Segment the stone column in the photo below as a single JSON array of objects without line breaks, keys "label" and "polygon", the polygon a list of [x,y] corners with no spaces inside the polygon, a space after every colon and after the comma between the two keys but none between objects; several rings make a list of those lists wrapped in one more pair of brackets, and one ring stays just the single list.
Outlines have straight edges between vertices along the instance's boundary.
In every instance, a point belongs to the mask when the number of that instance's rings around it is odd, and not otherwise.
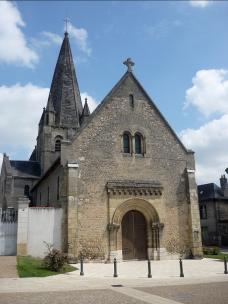
[{"label": "stone column", "polygon": [[27,254],[27,248],[28,234],[28,230],[29,210],[29,206],[30,200],[26,197],[19,197],[18,200],[18,219],[17,238],[17,255],[26,256]]},{"label": "stone column", "polygon": [[201,229],[199,211],[197,188],[195,180],[195,170],[191,169],[187,169],[186,171],[187,177],[187,181],[189,200],[189,208],[190,214],[189,218],[190,226],[190,240],[192,247],[191,249],[192,251],[193,256],[198,257],[202,257],[202,248],[201,233]]},{"label": "stone column", "polygon": [[122,250],[120,255],[120,252],[118,251],[117,244],[117,234],[120,227],[120,225],[116,224],[110,224],[108,225],[109,237],[109,251],[110,249],[109,256],[109,261],[112,262],[114,258],[117,258],[117,260],[122,260]]},{"label": "stone column", "polygon": [[72,162],[67,164],[67,229],[66,227],[68,246],[68,255],[73,258],[78,257],[79,253],[78,242],[78,207],[77,186],[77,181],[78,177],[79,165],[80,164]]},{"label": "stone column", "polygon": [[153,258],[155,260],[160,260],[160,235],[162,230],[164,226],[164,224],[162,223],[152,223],[152,249],[151,258]]}]

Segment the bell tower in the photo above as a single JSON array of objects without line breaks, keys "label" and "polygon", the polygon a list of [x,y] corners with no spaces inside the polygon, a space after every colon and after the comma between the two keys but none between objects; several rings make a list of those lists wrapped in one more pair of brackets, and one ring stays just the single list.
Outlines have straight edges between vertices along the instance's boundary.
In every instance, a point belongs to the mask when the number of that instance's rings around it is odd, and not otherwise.
[{"label": "bell tower", "polygon": [[49,95],[47,105],[43,110],[39,125],[39,130],[37,140],[37,159],[41,164],[41,172],[43,173],[50,167],[60,154],[61,148],[61,140],[70,140],[80,126],[83,109],[73,59],[71,51],[68,32],[65,32],[64,37],[56,65],[52,81]]}]

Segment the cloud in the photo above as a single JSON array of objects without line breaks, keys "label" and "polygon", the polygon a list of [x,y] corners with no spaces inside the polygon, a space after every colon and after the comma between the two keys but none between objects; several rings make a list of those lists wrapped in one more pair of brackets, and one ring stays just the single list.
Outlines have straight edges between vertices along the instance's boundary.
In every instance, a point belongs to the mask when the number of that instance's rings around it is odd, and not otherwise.
[{"label": "cloud", "polygon": [[192,105],[196,107],[200,113],[207,117],[213,114],[218,113],[222,114],[224,113],[228,113],[228,71],[223,69],[212,69],[210,70],[201,70],[197,72],[195,76],[192,80],[193,86],[186,91],[186,99],[185,108],[190,105]]},{"label": "cloud", "polygon": [[38,56],[36,52],[30,48],[26,39],[21,29],[23,27],[25,27],[25,22],[24,22],[18,9],[14,3],[9,1],[0,1],[0,16],[1,14],[0,23],[0,61],[9,64],[15,64],[32,68],[38,61]]},{"label": "cloud", "polygon": [[208,5],[212,4],[213,1],[211,0],[193,0],[189,1],[189,4],[194,7],[204,8],[210,6]]},{"label": "cloud", "polygon": [[[42,108],[46,106],[49,92],[49,88],[40,87],[29,83],[25,85],[16,84],[12,86],[0,86],[0,107],[1,111],[0,124],[0,165],[1,161],[2,153],[5,152],[11,156],[18,158],[19,152],[26,153],[29,155],[34,147],[38,130],[38,125],[42,112]],[[96,108],[97,102],[91,95],[84,91],[81,95],[83,102],[87,97],[89,106],[91,112]]]},{"label": "cloud", "polygon": [[59,35],[51,32],[45,31],[44,30],[41,34],[47,39],[46,41],[51,44],[52,43],[59,45],[61,45],[63,38]]},{"label": "cloud", "polygon": [[[198,183],[206,183],[213,182],[218,183],[218,179],[228,165],[228,81],[227,79],[228,71],[221,69],[201,70],[197,72],[192,81],[194,85],[186,91],[186,104],[194,107],[199,111],[202,116],[207,118],[204,124],[197,129],[189,129],[183,130],[180,134],[181,139],[186,146],[196,152],[196,175]],[[207,119],[211,116],[210,120]],[[217,117],[215,118],[215,113]]]},{"label": "cloud", "polygon": [[[78,50],[79,50],[87,56],[91,55],[92,50],[89,46],[88,37],[88,33],[86,29],[82,28],[76,28],[72,23],[68,23],[68,31],[71,41],[73,41],[77,46]],[[63,40],[63,37],[55,33],[48,31],[43,31],[39,34],[39,38],[34,38],[33,37],[32,42],[35,47],[39,47],[48,46],[55,44],[60,46]]]},{"label": "cloud", "polygon": [[164,19],[153,25],[146,25],[144,26],[144,30],[147,35],[156,39],[162,38],[167,36],[170,31],[180,27],[182,26],[182,22],[179,20],[178,19],[170,21],[171,20]]},{"label": "cloud", "polygon": [[0,151],[13,154],[17,154],[21,150],[31,152],[35,144],[35,141],[37,134],[38,123],[42,112],[42,107],[46,106],[49,90],[49,88],[38,87],[29,83],[23,86],[19,84],[11,86],[0,86],[0,106],[1,110],[0,129]]},{"label": "cloud", "polygon": [[88,45],[88,34],[86,29],[82,28],[77,28],[71,23],[69,23],[68,26],[68,31],[70,35],[75,41],[79,49],[83,52],[89,57],[92,51],[92,50]]},{"label": "cloud", "polygon": [[223,174],[225,168],[228,167],[228,114],[224,114],[221,118],[213,120],[205,124],[198,129],[186,129],[181,132],[180,136],[184,144],[188,147],[192,149],[196,152],[196,156],[197,172],[196,170],[197,181],[200,183],[218,182],[219,175]]},{"label": "cloud", "polygon": [[37,48],[48,47],[52,45],[61,45],[63,39],[60,35],[50,32],[46,31],[42,31],[39,35],[38,38],[32,38],[31,41],[34,47]]},{"label": "cloud", "polygon": [[84,93],[81,93],[81,97],[83,105],[84,105],[85,98],[87,98],[88,103],[90,111],[91,114],[95,109],[97,107],[98,103],[95,99],[86,92],[82,92]]}]

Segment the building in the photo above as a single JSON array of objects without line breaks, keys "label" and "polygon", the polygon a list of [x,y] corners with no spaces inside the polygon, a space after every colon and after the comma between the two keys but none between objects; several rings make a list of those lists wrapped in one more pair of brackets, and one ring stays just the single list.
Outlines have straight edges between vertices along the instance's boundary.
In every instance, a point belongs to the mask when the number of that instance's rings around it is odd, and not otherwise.
[{"label": "building", "polygon": [[41,172],[40,171],[40,163],[36,161],[28,160],[30,161],[21,161],[9,160],[9,158],[4,152],[1,174],[0,185],[1,189],[0,198],[0,207],[7,208],[5,207],[17,208],[18,201],[18,197],[23,195],[29,197],[31,200],[30,190],[37,181],[39,180]]},{"label": "building", "polygon": [[[21,186],[20,195],[27,184],[30,188],[31,204],[35,206],[52,206],[64,208],[62,247],[69,255],[77,256],[82,252],[95,258],[109,260],[115,257],[119,259],[163,259],[185,248],[186,255],[201,256],[201,235],[197,191],[195,180],[195,168],[194,153],[186,149],[135,76],[132,71],[133,63],[129,57],[124,63],[128,69],[91,115],[86,99],[83,108],[70,47],[68,33],[65,34],[54,73],[47,105],[44,109],[40,120],[36,146],[29,161],[24,163],[40,166],[40,177],[37,176],[38,168],[32,174],[26,182],[22,184],[22,174],[18,171]],[[1,184],[3,197],[19,194],[19,189],[15,189],[12,183],[6,190],[3,186],[7,175],[7,162],[12,165],[5,155],[3,162]]]},{"label": "building", "polygon": [[199,185],[198,188],[199,205],[202,236],[202,241],[203,245],[208,246],[212,245],[221,246],[228,246],[228,189],[227,178],[223,174],[220,179],[220,187],[213,183]]}]

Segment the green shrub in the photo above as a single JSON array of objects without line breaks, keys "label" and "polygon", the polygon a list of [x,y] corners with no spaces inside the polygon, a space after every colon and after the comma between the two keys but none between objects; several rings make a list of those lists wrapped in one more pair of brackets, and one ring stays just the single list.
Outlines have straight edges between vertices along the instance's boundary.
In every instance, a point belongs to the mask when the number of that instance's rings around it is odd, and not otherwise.
[{"label": "green shrub", "polygon": [[216,246],[213,246],[209,247],[203,247],[203,253],[206,255],[218,255],[220,252],[220,248]]},{"label": "green shrub", "polygon": [[67,255],[61,252],[61,251],[54,248],[50,245],[48,245],[48,253],[43,260],[43,266],[47,269],[51,270],[52,271],[58,272],[64,267],[67,262]]}]

